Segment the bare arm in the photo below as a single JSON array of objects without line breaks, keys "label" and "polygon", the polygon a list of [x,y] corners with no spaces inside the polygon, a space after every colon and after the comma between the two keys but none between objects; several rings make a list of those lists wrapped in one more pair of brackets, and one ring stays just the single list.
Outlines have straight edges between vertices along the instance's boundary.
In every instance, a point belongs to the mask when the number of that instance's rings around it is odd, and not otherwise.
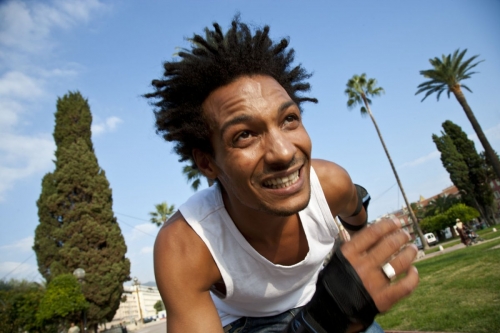
[{"label": "bare arm", "polygon": [[199,237],[185,221],[179,211],[172,217],[173,221],[161,229],[156,239],[154,249],[154,265],[157,284],[168,314],[167,329],[169,333],[196,332],[223,333],[221,322],[208,290],[213,284],[221,279],[220,273],[207,247]]},{"label": "bare arm", "polygon": [[346,222],[354,226],[361,225],[365,223],[367,217],[367,213],[363,207],[357,215],[353,216],[358,204],[358,198],[356,189],[348,173],[343,168],[336,164],[328,161],[315,159],[312,163],[317,174],[327,201],[333,216],[340,216]]}]

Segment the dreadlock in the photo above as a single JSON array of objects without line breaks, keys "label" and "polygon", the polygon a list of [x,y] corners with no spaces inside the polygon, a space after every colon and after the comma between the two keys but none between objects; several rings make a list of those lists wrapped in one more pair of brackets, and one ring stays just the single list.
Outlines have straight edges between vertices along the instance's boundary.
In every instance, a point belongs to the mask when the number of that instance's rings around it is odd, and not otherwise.
[{"label": "dreadlock", "polygon": [[177,54],[182,60],[163,63],[164,75],[162,79],[151,81],[155,91],[143,96],[156,101],[150,103],[154,106],[157,133],[162,135],[166,141],[175,141],[174,151],[180,155],[180,162],[189,160],[196,167],[192,160],[192,150],[196,148],[213,155],[213,149],[210,142],[210,126],[202,111],[202,104],[211,92],[218,88],[229,84],[241,76],[250,75],[267,75],[272,77],[279,83],[298,106],[305,101],[317,103],[317,99],[299,96],[298,93],[311,90],[309,83],[302,81],[312,76],[299,65],[291,68],[294,57],[294,49],[286,49],[290,41],[282,39],[276,44],[269,37],[269,26],[256,30],[254,36],[246,24],[240,22],[238,14],[232,21],[230,30],[224,35],[219,24],[213,23],[214,30],[205,29],[205,38],[196,34],[190,40],[192,50],[184,49]]}]

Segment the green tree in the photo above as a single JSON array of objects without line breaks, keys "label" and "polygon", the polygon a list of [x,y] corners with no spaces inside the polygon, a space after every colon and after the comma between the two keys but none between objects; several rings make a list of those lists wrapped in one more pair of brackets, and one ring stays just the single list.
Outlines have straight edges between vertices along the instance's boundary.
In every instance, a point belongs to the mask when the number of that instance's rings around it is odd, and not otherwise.
[{"label": "green tree", "polygon": [[425,216],[433,216],[444,212],[456,204],[460,202],[458,198],[447,195],[441,195],[436,198],[431,200],[427,206],[425,208]]},{"label": "green tree", "polygon": [[[351,109],[357,105],[361,105],[360,111],[362,116],[369,115],[374,125],[382,145],[390,164],[407,207],[408,207],[408,211],[413,222],[414,228],[422,240],[424,239],[423,234],[419,226],[418,221],[410,205],[389,152],[386,146],[376,121],[370,108],[371,101],[371,97],[380,96],[384,91],[382,87],[377,87],[377,82],[374,78],[367,79],[365,72],[361,76],[355,75],[347,81],[347,86],[345,93],[348,97],[347,105]],[[422,242],[425,250],[429,248],[428,244],[426,242]]]},{"label": "green tree", "polygon": [[458,151],[450,137],[442,133],[441,137],[434,134],[433,133],[432,138],[441,154],[440,158],[444,167],[450,175],[450,178],[459,191],[462,199],[466,204],[477,208],[478,205],[473,195],[473,187],[468,174],[468,168],[464,161],[462,156]]},{"label": "green tree", "polygon": [[214,180],[209,178],[207,178],[200,172],[198,168],[193,167],[194,163],[193,161],[192,163],[183,167],[183,174],[186,176],[188,183],[191,183],[191,187],[196,192],[201,185],[201,180],[202,178],[206,178],[208,185],[211,186],[214,184]]},{"label": "green tree", "polygon": [[154,305],[154,309],[156,310],[156,314],[158,314],[158,312],[165,310],[164,303],[160,300],[158,300]]},{"label": "green tree", "polygon": [[461,52],[458,48],[453,54],[446,55],[442,55],[441,60],[437,57],[428,60],[433,67],[432,69],[420,71],[420,74],[429,79],[419,85],[416,94],[427,92],[422,100],[423,102],[430,94],[437,93],[437,100],[439,101],[440,95],[446,90],[449,99],[452,92],[463,109],[479,139],[485,151],[485,153],[496,174],[498,179],[500,179],[500,161],[486,137],[472,110],[468,104],[462,89],[472,92],[462,81],[470,78],[476,72],[470,71],[482,61],[474,62],[478,55],[476,55],[466,60],[463,59],[467,50],[467,48]]},{"label": "green tree", "polygon": [[173,214],[175,209],[174,205],[172,205],[168,206],[167,202],[163,202],[159,204],[156,204],[155,207],[156,211],[152,212],[149,213],[151,217],[150,221],[158,226],[160,226]]},{"label": "green tree", "polygon": [[474,194],[475,193],[474,186],[470,178],[469,169],[463,157],[457,149],[452,140],[449,136],[442,132],[440,137],[434,134],[432,135],[433,140],[441,154],[441,160],[443,165],[448,172],[453,183],[459,191],[463,202],[468,205],[474,207],[481,212],[481,216],[485,218],[483,210],[481,207]]},{"label": "green tree", "polygon": [[444,212],[436,215],[424,218],[421,222],[421,227],[425,232],[429,232],[438,233],[448,227],[454,227],[457,218],[463,221],[469,221],[479,216],[480,215],[477,210],[462,203],[459,203],[454,205]]},{"label": "green tree", "polygon": [[91,143],[91,115],[88,103],[79,92],[71,92],[57,100],[56,122],[54,136],[57,147],[55,165],[55,171],[44,176],[41,194],[37,202],[39,219],[39,224],[35,231],[34,249],[36,253],[40,273],[49,283],[59,275],[72,272],[77,268],[84,268],[86,275],[83,292],[89,304],[87,315],[89,325],[96,327],[99,322],[112,319],[119,305],[124,282],[129,280],[130,262],[125,256],[127,249],[120,229],[112,210],[112,193],[104,171],[99,166]]},{"label": "green tree", "polygon": [[0,281],[0,332],[33,332],[38,330],[36,315],[40,303],[45,291],[44,287],[38,283],[25,281],[11,280],[8,282]]},{"label": "green tree", "polygon": [[473,141],[468,139],[467,135],[461,128],[461,127],[448,120],[442,124],[444,131],[451,139],[458,152],[459,152],[468,168],[468,173],[471,184],[472,182],[473,195],[479,206],[477,207],[481,214],[491,226],[494,222],[490,219],[494,214],[494,198],[493,193],[489,185],[487,174],[483,166],[483,161],[477,152]]},{"label": "green tree", "polygon": [[456,222],[457,219],[460,219],[462,221],[471,221],[471,220],[476,218],[480,215],[478,211],[477,210],[462,203],[460,203],[453,206],[448,210],[445,213],[449,222],[449,226],[453,226]]},{"label": "green tree", "polygon": [[[492,181],[498,179],[489,160],[486,156],[484,152],[480,152],[480,154],[479,154],[482,161],[483,167],[486,173],[486,175],[489,181]],[[495,152],[496,155],[498,156],[499,155]]]},{"label": "green tree", "polygon": [[64,324],[68,321],[78,322],[81,317],[81,313],[88,308],[89,305],[81,291],[81,286],[75,277],[71,274],[62,274],[53,278],[49,283],[41,301],[39,309],[36,315],[38,321],[43,326],[49,323],[57,323]]}]

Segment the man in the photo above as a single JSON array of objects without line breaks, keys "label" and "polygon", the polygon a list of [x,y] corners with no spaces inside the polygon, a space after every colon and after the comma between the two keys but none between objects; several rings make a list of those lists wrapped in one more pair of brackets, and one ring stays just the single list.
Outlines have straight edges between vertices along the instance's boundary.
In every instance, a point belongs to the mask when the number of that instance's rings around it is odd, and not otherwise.
[{"label": "man", "polygon": [[[155,243],[154,255],[156,280],[168,313],[168,332],[351,332],[367,329],[377,312],[384,312],[414,289],[418,282],[418,274],[411,264],[417,252],[415,245],[404,246],[411,238],[390,220],[363,229],[367,221],[362,188],[354,186],[346,171],[335,163],[311,158],[311,142],[302,122],[300,103],[317,100],[299,95],[311,88],[304,80],[311,76],[300,66],[292,67],[294,50],[286,50],[289,41],[272,42],[268,35],[269,28],[257,29],[255,34],[236,18],[225,36],[216,22],[213,31],[206,30],[207,38],[194,35],[192,50],[180,52],[181,61],[164,63],[164,78],[152,81],[156,91],[144,96],[155,99],[157,130],[169,141],[173,141],[182,161],[190,161],[205,176],[216,181],[216,185],[194,195],[162,227]],[[334,240],[340,235],[334,216],[339,216],[344,226],[353,234],[362,228],[351,240],[341,245]],[[331,262],[321,271],[324,260],[335,244]],[[407,275],[392,284],[391,279],[403,273]]]}]

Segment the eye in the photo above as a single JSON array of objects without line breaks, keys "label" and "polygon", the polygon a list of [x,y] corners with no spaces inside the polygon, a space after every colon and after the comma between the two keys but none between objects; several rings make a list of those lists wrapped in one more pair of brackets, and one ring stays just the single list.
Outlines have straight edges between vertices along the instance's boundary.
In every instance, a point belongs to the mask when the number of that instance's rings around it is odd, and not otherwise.
[{"label": "eye", "polygon": [[283,122],[283,126],[286,127],[290,127],[290,126],[294,127],[294,125],[296,126],[300,120],[300,118],[295,114],[291,114],[287,116],[286,116]]},{"label": "eye", "polygon": [[241,132],[236,136],[235,141],[242,140],[240,139],[245,139],[249,138],[251,134],[250,133],[249,131],[243,131]]}]

